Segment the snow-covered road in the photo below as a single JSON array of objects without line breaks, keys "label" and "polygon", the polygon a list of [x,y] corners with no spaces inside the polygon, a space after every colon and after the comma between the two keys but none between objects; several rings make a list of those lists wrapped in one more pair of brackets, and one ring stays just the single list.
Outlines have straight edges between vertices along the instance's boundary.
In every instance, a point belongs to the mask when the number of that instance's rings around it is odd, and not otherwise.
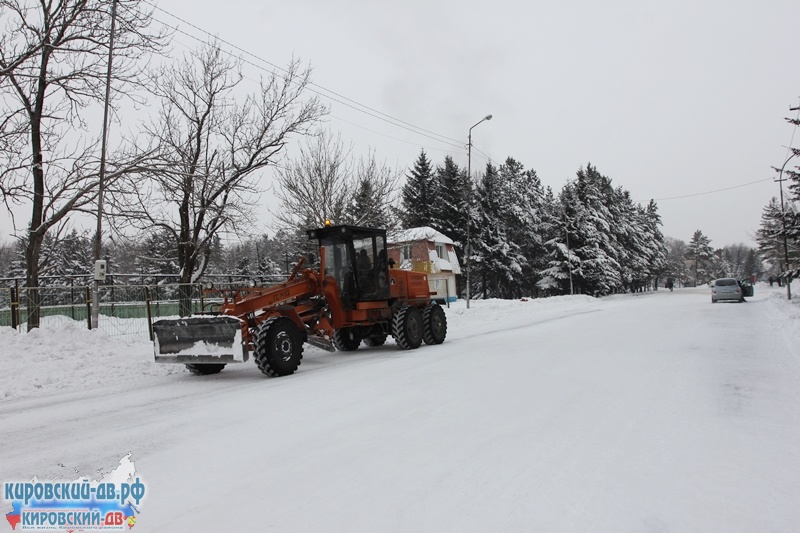
[{"label": "snow-covered road", "polygon": [[[630,531],[795,531],[800,523],[796,502],[800,499],[800,315],[797,305],[780,298],[780,289],[760,285],[747,304],[711,304],[707,287],[596,299],[581,296],[510,302],[476,300],[469,311],[460,303],[448,309],[449,332],[446,344],[405,352],[393,345],[332,355],[309,347],[299,373],[285,378],[265,379],[251,362],[214,376],[196,377],[172,367],[153,369],[147,343],[92,342],[98,354],[117,346],[120,354],[104,356],[112,370],[71,381],[59,357],[60,376],[47,375],[40,395],[7,378],[0,378],[0,389],[9,399],[0,403],[0,481],[60,477],[69,479],[111,469],[129,451],[148,489],[136,531],[425,532],[462,531]],[[0,336],[3,358],[33,358],[45,373],[48,353],[34,353],[41,344],[15,333]],[[87,332],[61,333],[77,352]]]}]

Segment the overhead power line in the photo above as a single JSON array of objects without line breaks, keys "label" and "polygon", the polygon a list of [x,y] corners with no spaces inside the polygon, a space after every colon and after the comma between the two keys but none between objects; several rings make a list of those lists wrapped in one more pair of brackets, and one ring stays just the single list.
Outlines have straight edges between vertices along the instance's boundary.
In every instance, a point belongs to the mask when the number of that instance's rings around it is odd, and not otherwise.
[{"label": "overhead power line", "polygon": [[747,183],[719,189],[703,192],[671,197],[659,198],[655,198],[652,200],[659,201],[663,201],[687,198],[711,194],[744,187],[768,181],[773,181],[773,178],[767,178],[765,179],[759,180]]},{"label": "overhead power line", "polygon": [[[420,127],[382,112],[313,82],[308,83],[309,90],[321,96],[372,117],[408,131],[463,150],[463,142]],[[162,8],[148,0],[143,1],[159,11],[189,26],[211,38],[219,41],[242,53],[252,57],[276,70],[286,73],[285,69],[257,55],[213,34],[186,20]],[[188,37],[201,42],[205,41],[175,26],[154,17],[156,21]],[[244,59],[241,60],[256,68],[266,70],[263,66]]]}]

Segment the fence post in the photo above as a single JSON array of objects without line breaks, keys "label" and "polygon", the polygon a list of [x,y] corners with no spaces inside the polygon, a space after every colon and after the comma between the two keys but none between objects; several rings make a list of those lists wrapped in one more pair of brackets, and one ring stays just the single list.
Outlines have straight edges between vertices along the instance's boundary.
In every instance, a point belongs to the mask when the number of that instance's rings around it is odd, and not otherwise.
[{"label": "fence post", "polygon": [[178,293],[179,315],[182,317],[187,317],[192,315],[192,297],[191,293],[192,289],[192,284],[180,283],[178,286]]},{"label": "fence post", "polygon": [[70,278],[70,296],[71,312],[71,316],[72,320],[75,320],[75,305],[74,282],[74,278]]},{"label": "fence post", "polygon": [[145,285],[144,289],[145,293],[146,313],[148,328],[149,337],[151,342],[154,341],[154,337],[153,328],[151,308],[150,305],[151,301],[151,297],[149,287]]},{"label": "fence post", "polygon": [[85,289],[86,296],[85,301],[86,299],[87,319],[88,329],[91,330],[92,328],[91,315],[92,297],[90,288],[87,286]]},{"label": "fence post", "polygon": [[10,297],[11,305],[11,324],[12,328],[16,329],[19,325],[19,314],[18,289],[13,288],[9,288],[11,299]]}]

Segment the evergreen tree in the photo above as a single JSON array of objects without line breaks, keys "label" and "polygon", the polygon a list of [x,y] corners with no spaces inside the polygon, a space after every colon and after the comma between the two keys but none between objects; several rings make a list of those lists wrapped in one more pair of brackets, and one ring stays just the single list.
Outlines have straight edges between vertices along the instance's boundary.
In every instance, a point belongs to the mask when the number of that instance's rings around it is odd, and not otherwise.
[{"label": "evergreen tree", "polygon": [[209,246],[209,256],[205,274],[208,275],[218,275],[230,272],[226,267],[226,252],[225,247],[219,235],[214,235]]},{"label": "evergreen tree", "polygon": [[376,190],[372,181],[366,178],[362,178],[358,184],[354,198],[346,213],[349,224],[378,228],[387,228],[391,226],[389,214],[384,204],[384,199],[380,196]]},{"label": "evergreen tree", "polygon": [[646,242],[645,246],[648,256],[647,262],[649,263],[651,275],[655,286],[657,287],[660,278],[663,278],[668,267],[667,260],[667,248],[664,236],[660,228],[662,224],[657,205],[654,200],[651,200],[643,213],[647,230],[645,236]]},{"label": "evergreen tree", "polygon": [[[64,283],[69,279],[74,279],[81,276],[87,276],[90,272],[94,263],[93,242],[94,238],[89,238],[86,233],[79,233],[74,229],[57,243],[57,263],[53,273],[64,277],[59,282]],[[112,264],[108,265],[108,272],[111,273],[115,270]]]},{"label": "evergreen tree", "polygon": [[254,263],[253,254],[253,247],[251,242],[248,242],[241,245],[240,252],[236,257],[234,269],[234,274],[244,277],[251,277],[257,273],[257,267]]},{"label": "evergreen tree", "polygon": [[542,205],[544,194],[541,183],[535,171],[531,169],[526,170],[523,164],[509,156],[499,169],[504,201],[503,218],[509,238],[515,247],[510,248],[508,262],[514,275],[510,277],[510,294],[516,297],[533,294],[538,276],[538,271],[545,265],[543,240],[541,236],[544,210]]},{"label": "evergreen tree", "polygon": [[755,249],[749,248],[743,268],[744,277],[755,276],[757,280],[764,272],[763,264],[761,262]]},{"label": "evergreen tree", "polygon": [[725,246],[720,252],[721,260],[721,267],[716,272],[716,277],[734,277],[738,279],[749,278],[752,272],[748,271],[745,266],[752,249],[743,244]]},{"label": "evergreen tree", "polygon": [[675,283],[684,286],[690,283],[693,279],[693,271],[690,271],[687,265],[688,248],[685,242],[681,240],[668,237],[665,239],[666,259],[665,257],[666,264],[663,275],[668,278],[672,278]]},{"label": "evergreen tree", "polygon": [[400,222],[404,228],[408,228],[424,226],[434,226],[437,219],[436,213],[438,192],[436,180],[431,165],[423,149],[412,170],[402,190],[402,208],[400,214]]},{"label": "evergreen tree", "polygon": [[179,270],[178,261],[178,252],[173,243],[171,231],[165,229],[151,233],[146,236],[139,253],[134,264],[135,271],[141,276],[140,283],[147,285],[152,285],[170,283],[177,283]]},{"label": "evergreen tree", "polygon": [[633,203],[629,192],[619,187],[613,188],[610,179],[599,173],[590,163],[586,168],[578,171],[576,180],[563,188],[556,203],[552,201],[552,192],[541,196],[538,238],[542,239],[547,265],[537,267],[541,277],[536,286],[542,290],[567,292],[570,273],[575,292],[600,295],[623,290],[642,290],[657,284],[657,278],[667,270],[667,249],[660,229],[661,221],[654,201],[646,207]]},{"label": "evergreen tree", "polygon": [[573,270],[577,270],[579,259],[572,251],[570,244],[570,233],[574,231],[574,224],[571,224],[573,210],[572,206],[577,205],[571,185],[567,183],[556,200],[552,191],[548,187],[545,204],[546,220],[544,238],[544,248],[546,252],[547,264],[540,272],[536,287],[548,294],[570,294],[574,292]]},{"label": "evergreen tree", "polygon": [[477,204],[471,232],[472,255],[474,287],[479,288],[484,297],[492,297],[509,298],[514,296],[514,286],[520,284],[518,280],[522,272],[521,264],[527,264],[527,260],[522,254],[519,246],[510,234],[509,217],[509,203],[508,186],[492,164],[488,163],[484,174],[476,190]]},{"label": "evergreen tree", "polygon": [[610,189],[610,181],[589,164],[585,170],[579,169],[575,186],[575,194],[578,205],[574,207],[572,220],[575,230],[575,244],[573,250],[580,260],[578,283],[584,293],[595,295],[607,294],[622,286],[619,265],[616,256],[619,249],[612,246],[611,215],[604,197]]},{"label": "evergreen tree", "polygon": [[[0,245],[0,277],[13,277],[11,274],[14,263],[17,259],[17,254],[15,244],[14,242],[2,242]],[[14,286],[13,281],[3,281],[1,286]],[[24,275],[24,264],[22,264],[23,269],[20,274]],[[24,255],[19,258],[24,260]]]},{"label": "evergreen tree", "polygon": [[466,244],[466,230],[468,218],[467,205],[472,209],[473,218],[477,214],[473,208],[476,203],[471,180],[467,179],[466,172],[460,169],[450,156],[445,156],[444,167],[437,167],[435,175],[439,197],[436,210],[432,220],[434,228],[453,240],[463,252],[463,248]]},{"label": "evergreen tree", "polygon": [[[38,271],[41,275],[39,287],[66,285],[76,282],[81,283],[87,283],[94,264],[93,245],[93,240],[87,236],[87,232],[80,233],[74,229],[63,236],[56,233],[49,233],[44,237],[39,257]],[[8,277],[25,278],[25,243],[19,240],[15,247],[13,259],[5,273]]]},{"label": "evergreen tree", "polygon": [[713,249],[710,245],[710,239],[703,234],[701,230],[696,230],[691,240],[688,245],[686,259],[692,261],[693,278],[696,287],[700,283],[700,279],[702,279],[707,282],[713,268],[714,255]]},{"label": "evergreen tree", "polygon": [[784,243],[783,220],[783,213],[786,213],[787,227],[796,217],[796,213],[790,201],[784,204],[783,211],[777,198],[773,197],[768,205],[763,208],[760,226],[756,233],[756,240],[759,253],[764,260],[772,264],[779,273],[786,270],[786,249],[788,252],[790,265],[798,264],[800,256],[800,243],[790,238],[788,230],[786,234],[787,238]]},{"label": "evergreen tree", "polygon": [[[541,209],[541,223],[537,234],[542,243],[541,248],[541,256],[535,259],[537,269],[532,294],[539,294],[541,290],[547,293],[569,293],[569,284],[559,282],[563,279],[568,280],[566,245],[565,241],[566,233],[566,222],[563,209],[560,203],[556,198],[551,188],[547,186],[542,200]],[[559,243],[564,252],[559,251]]]}]

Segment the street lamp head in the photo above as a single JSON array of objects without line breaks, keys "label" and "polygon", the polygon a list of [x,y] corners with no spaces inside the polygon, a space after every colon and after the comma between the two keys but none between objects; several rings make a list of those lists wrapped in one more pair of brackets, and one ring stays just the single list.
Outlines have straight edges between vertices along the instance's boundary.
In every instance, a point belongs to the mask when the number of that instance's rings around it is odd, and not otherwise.
[{"label": "street lamp head", "polygon": [[490,114],[489,114],[484,117],[484,120],[488,120],[487,121],[492,119],[492,115]]}]

